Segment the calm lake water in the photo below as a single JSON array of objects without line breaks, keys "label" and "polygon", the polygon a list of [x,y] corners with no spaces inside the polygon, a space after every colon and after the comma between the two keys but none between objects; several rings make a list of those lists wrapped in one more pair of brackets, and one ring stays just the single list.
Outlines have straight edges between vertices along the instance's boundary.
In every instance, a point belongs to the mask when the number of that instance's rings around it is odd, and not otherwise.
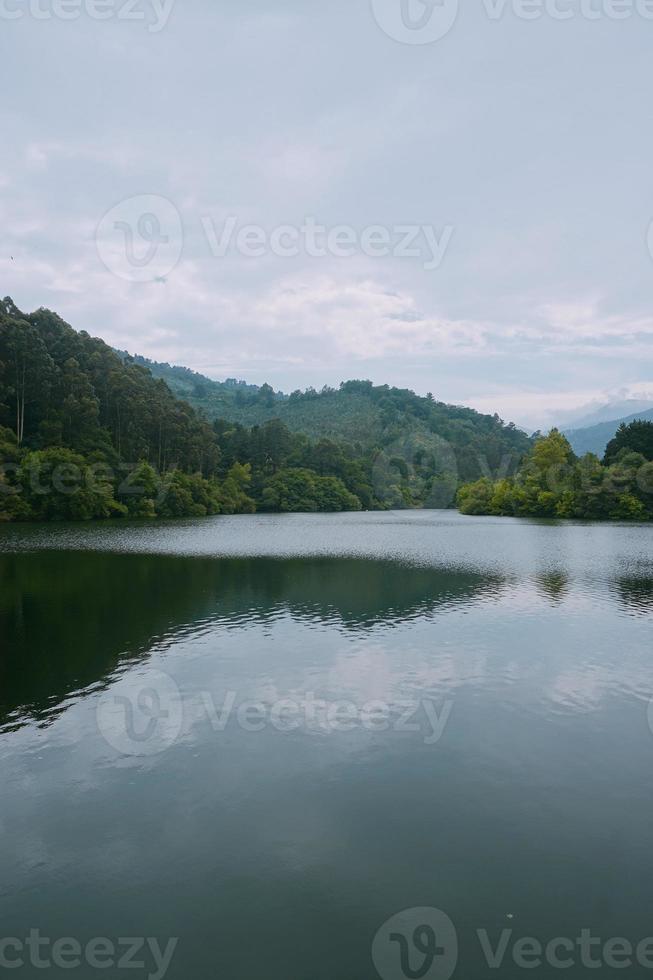
[{"label": "calm lake water", "polygon": [[[165,976],[187,980],[402,980],[525,976],[514,944],[524,937],[578,939],[585,928],[602,942],[622,936],[634,945],[653,934],[653,748],[651,613],[653,609],[653,527],[468,519],[445,511],[346,515],[251,516],[156,524],[0,528],[0,937],[73,937],[81,946],[105,936],[107,968],[38,969],[27,960],[12,976],[162,976],[148,944],[132,958],[145,965],[126,974],[116,965],[123,937],[178,939]],[[496,946],[507,935],[501,970],[490,969],[482,941]],[[574,958],[568,976],[589,974],[577,946],[548,954]],[[604,958],[602,975],[653,976],[642,964],[614,972]],[[534,976],[560,975],[546,957]]]}]

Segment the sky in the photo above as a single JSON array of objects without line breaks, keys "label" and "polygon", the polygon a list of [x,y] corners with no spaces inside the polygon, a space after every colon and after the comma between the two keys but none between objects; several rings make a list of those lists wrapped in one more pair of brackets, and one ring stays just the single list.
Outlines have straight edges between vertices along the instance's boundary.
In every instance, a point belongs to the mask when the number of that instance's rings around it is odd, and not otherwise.
[{"label": "sky", "polygon": [[498,414],[529,429],[542,428],[611,400],[653,397],[653,99],[653,0],[229,0],[0,0],[1,141],[0,146],[0,291],[27,312],[42,305],[118,348],[193,368],[214,378],[237,377],[288,391],[364,377]]}]

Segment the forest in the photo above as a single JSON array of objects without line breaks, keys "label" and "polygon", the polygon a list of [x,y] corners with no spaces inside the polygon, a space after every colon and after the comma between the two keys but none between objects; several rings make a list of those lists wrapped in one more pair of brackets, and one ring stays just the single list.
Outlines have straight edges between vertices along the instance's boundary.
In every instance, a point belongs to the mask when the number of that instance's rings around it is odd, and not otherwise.
[{"label": "forest", "polygon": [[591,454],[576,458],[567,439],[557,431],[530,439],[522,431],[500,419],[403,390],[362,380],[288,395],[233,379],[219,383],[183,368],[166,366],[117,351],[85,331],[77,331],[45,308],[26,315],[8,297],[0,303],[0,520],[26,521],[185,517],[256,512],[322,512],[456,506],[466,514],[602,519],[650,519],[653,514],[653,423],[642,421],[621,426],[602,460]]},{"label": "forest", "polygon": [[348,443],[362,453],[383,453],[404,459],[408,466],[419,466],[425,450],[440,457],[440,476],[443,471],[443,442],[448,448],[450,457],[445,468],[448,474],[455,470],[456,481],[466,481],[492,473],[513,471],[531,446],[530,438],[512,423],[505,424],[498,415],[483,415],[470,408],[445,404],[429,394],[423,398],[411,391],[361,380],[345,381],[337,388],[297,390],[287,395],[266,384],[257,387],[230,379],[225,382],[217,382],[184,368],[158,363],[136,356],[136,362],[148,368],[154,376],[165,381],[171,389],[209,419],[225,419],[246,426],[260,425],[276,417],[294,432],[302,433],[313,439],[327,438]]},{"label": "forest", "polygon": [[485,477],[459,487],[456,503],[463,514],[473,514],[521,517],[568,518],[594,520],[628,520],[645,521],[653,518],[653,421],[635,421],[627,425],[623,423],[608,445],[603,460],[590,452],[579,458],[574,454],[568,440],[556,429],[535,441],[533,448],[515,475],[495,480]]},{"label": "forest", "polygon": [[[56,314],[43,308],[26,315],[7,297],[0,304],[0,520],[84,520],[119,517],[158,518],[275,511],[335,511],[399,507],[452,506],[460,481],[504,468],[514,472],[530,444],[527,435],[497,418],[419,397],[411,392],[359,381],[344,382],[339,388],[282,395],[267,385],[255,386],[238,381],[214,382],[183,368],[173,368],[113,350],[102,340],[72,328]],[[177,396],[181,389],[195,405]]]}]

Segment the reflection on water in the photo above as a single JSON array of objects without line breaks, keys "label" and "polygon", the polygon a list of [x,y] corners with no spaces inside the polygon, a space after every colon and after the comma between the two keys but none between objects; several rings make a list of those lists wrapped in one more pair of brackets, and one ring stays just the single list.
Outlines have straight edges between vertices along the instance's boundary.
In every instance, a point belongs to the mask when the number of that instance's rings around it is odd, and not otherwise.
[{"label": "reflection on water", "polygon": [[174,635],[268,624],[284,616],[354,632],[382,625],[385,630],[417,617],[432,617],[438,610],[500,593],[501,577],[469,571],[397,566],[391,563],[348,559],[209,559],[97,553],[44,552],[6,555],[0,562],[0,625],[6,644],[1,666],[0,724],[18,711],[38,713],[66,695],[105,678],[121,660],[145,656],[154,645],[174,641]]},{"label": "reflection on water", "polygon": [[[473,931],[488,928],[495,946],[506,925],[518,936],[577,936],[581,929],[637,941],[649,934],[653,737],[650,617],[652,609],[651,528],[512,522],[427,513],[230,519],[158,525],[0,529],[0,861],[0,907],[4,935],[25,935],[35,926],[48,936],[142,936],[180,937],[168,977],[300,978],[354,980],[375,976],[371,943],[381,924],[403,909],[429,905],[444,910],[457,927],[461,954],[458,976],[486,976]],[[106,726],[102,706],[113,691],[129,694],[153,676],[164,676],[180,702],[151,702],[179,727],[157,754],[125,754]],[[275,704],[305,704],[312,696],[329,705],[352,705],[358,721],[342,730],[306,721],[285,732],[269,722]],[[373,703],[391,705],[392,726],[363,725],[359,718]],[[250,702],[261,703],[267,720],[256,730],[239,722],[236,710]],[[445,723],[437,740],[424,737],[427,704]],[[419,726],[401,728],[395,722],[406,705],[418,706]],[[510,960],[501,977],[523,976]]]},{"label": "reflection on water", "polygon": [[624,576],[618,579],[616,583],[617,593],[626,608],[636,614],[646,616],[653,612],[653,574],[642,573],[638,576]]},{"label": "reflection on water", "polygon": [[535,579],[538,587],[541,593],[555,601],[561,601],[568,592],[569,582],[569,577],[564,570],[555,570],[537,574]]}]

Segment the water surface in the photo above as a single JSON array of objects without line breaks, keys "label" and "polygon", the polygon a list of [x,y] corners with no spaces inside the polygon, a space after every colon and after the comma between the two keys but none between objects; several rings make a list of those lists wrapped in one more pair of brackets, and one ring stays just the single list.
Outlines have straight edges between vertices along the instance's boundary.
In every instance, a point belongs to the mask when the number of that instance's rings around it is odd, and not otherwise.
[{"label": "water surface", "polygon": [[[476,930],[487,929],[494,943],[507,927],[515,936],[577,937],[585,927],[601,938],[628,937],[634,944],[653,933],[650,910],[653,839],[653,746],[648,707],[652,691],[653,530],[648,526],[533,522],[461,517],[451,511],[320,516],[254,516],[147,524],[0,528],[0,849],[0,918],[3,936],[26,937],[31,927],[54,937],[179,937],[167,977],[290,980],[363,980],[377,976],[371,954],[375,934],[390,917],[404,909],[431,907],[446,912],[456,929],[460,951],[455,977],[495,976],[482,958]],[[90,971],[59,971],[70,976],[121,976],[123,971]],[[507,958],[498,976],[519,977],[525,972]],[[436,959],[427,980],[449,976]],[[403,980],[399,961],[384,980]]]}]

